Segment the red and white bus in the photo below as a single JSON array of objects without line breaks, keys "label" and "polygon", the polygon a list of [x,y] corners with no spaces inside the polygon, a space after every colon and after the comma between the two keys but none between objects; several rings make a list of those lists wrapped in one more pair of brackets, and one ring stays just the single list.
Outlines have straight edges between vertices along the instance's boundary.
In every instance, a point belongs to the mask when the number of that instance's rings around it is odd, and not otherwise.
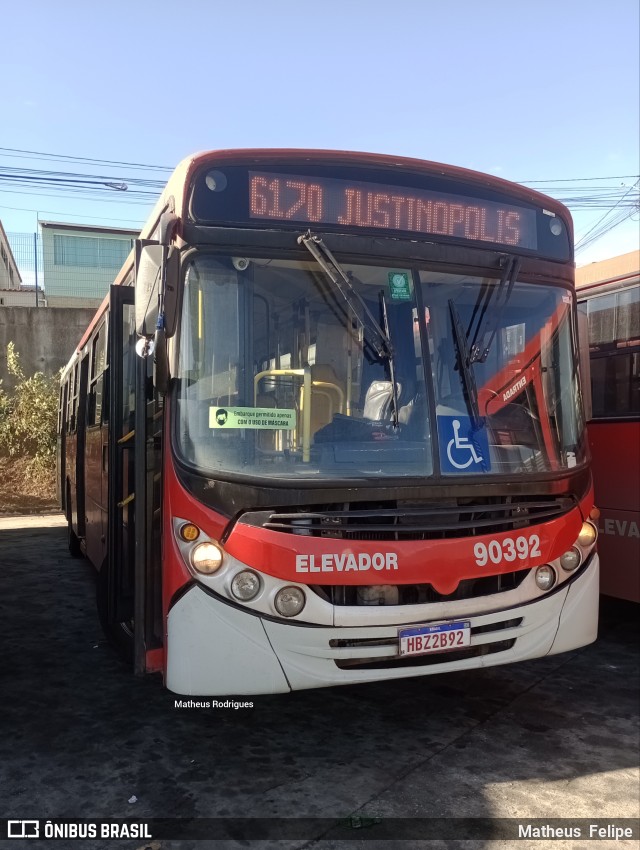
[{"label": "red and white bus", "polygon": [[465,169],[391,156],[307,150],[236,150],[197,154],[179,165],[105,301],[78,346],[62,377],[60,421],[60,488],[72,552],[84,552],[99,571],[97,587],[100,618],[111,640],[132,656],[136,672],[162,671],[167,688],[179,694],[257,694],[398,678],[514,662],[571,650],[596,639],[599,576],[592,488],[579,376],[571,218],[564,206],[529,189]]},{"label": "red and white bus", "polygon": [[640,253],[633,253],[578,269],[578,309],[587,315],[591,378],[592,418],[587,424],[597,504],[600,510],[598,547],[601,561],[601,592],[607,595],[640,603]]}]

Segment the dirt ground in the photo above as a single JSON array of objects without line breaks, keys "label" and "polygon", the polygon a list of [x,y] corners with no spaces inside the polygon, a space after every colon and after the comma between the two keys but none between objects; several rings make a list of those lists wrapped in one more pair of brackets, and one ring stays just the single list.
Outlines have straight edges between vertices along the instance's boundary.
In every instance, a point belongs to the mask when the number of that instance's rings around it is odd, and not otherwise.
[{"label": "dirt ground", "polygon": [[49,470],[35,474],[29,469],[29,458],[12,458],[0,456],[0,514],[21,514],[38,513],[59,509],[55,488],[55,463]]}]

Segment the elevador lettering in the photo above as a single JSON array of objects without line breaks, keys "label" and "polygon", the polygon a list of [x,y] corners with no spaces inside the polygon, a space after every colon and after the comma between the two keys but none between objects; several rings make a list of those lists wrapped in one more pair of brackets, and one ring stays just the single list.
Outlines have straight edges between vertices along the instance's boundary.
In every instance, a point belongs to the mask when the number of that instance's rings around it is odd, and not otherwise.
[{"label": "elevador lettering", "polygon": [[398,557],[396,553],[375,553],[371,554],[365,553],[326,553],[321,555],[309,554],[296,554],[296,573],[322,573],[357,571],[367,571],[372,569],[378,571],[389,571],[398,570]]}]

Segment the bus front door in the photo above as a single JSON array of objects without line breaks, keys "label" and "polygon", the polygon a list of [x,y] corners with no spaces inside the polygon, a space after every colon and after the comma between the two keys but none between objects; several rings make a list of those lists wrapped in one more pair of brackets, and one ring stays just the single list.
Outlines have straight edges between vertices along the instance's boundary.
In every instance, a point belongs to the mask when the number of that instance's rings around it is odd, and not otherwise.
[{"label": "bus front door", "polygon": [[110,297],[108,355],[108,384],[109,426],[107,496],[107,556],[98,575],[98,610],[103,629],[116,649],[129,660],[133,660],[134,646],[135,570],[135,442],[136,376],[134,289],[129,286],[111,286]]},{"label": "bus front door", "polygon": [[112,643],[133,665],[137,674],[159,669],[162,648],[161,551],[161,457],[163,410],[162,399],[153,390],[153,359],[136,354],[137,335],[135,321],[134,288],[129,286],[112,286],[110,292],[109,361],[109,420],[107,496],[108,522],[108,553],[98,580],[98,608],[104,630]]}]

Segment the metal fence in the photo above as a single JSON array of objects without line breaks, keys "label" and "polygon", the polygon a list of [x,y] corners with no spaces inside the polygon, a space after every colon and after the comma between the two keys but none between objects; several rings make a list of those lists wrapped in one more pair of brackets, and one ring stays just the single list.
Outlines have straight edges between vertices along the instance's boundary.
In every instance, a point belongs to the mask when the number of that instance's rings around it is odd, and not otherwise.
[{"label": "metal fence", "polygon": [[22,286],[33,288],[33,306],[66,306],[79,307],[100,305],[133,246],[136,233],[132,231],[102,231],[98,228],[75,229],[61,225],[46,225],[37,233],[8,233],[7,238],[22,280]]},{"label": "metal fence", "polygon": [[7,239],[19,271],[23,287],[32,287],[34,291],[33,300],[33,306],[39,306],[44,303],[43,282],[43,263],[42,240],[40,234],[35,233],[7,233]]}]

